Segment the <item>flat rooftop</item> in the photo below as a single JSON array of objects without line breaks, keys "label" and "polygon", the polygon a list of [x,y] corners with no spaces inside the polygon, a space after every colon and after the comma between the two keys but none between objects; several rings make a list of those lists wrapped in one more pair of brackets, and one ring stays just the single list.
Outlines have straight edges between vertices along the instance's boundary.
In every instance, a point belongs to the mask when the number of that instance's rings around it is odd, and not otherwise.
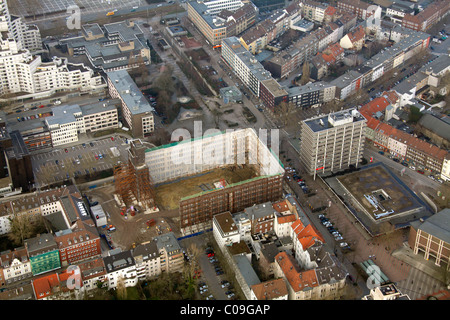
[{"label": "flat rooftop", "polygon": [[367,121],[356,109],[347,109],[329,114],[311,118],[303,121],[313,132],[317,132],[330,129],[331,128],[340,126],[348,123],[362,121]]}]

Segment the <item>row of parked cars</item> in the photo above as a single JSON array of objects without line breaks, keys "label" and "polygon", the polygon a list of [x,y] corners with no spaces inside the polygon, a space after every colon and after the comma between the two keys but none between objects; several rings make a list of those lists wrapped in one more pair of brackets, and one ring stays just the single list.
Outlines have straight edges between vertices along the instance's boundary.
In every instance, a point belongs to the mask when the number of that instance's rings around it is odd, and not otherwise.
[{"label": "row of parked cars", "polygon": [[[217,276],[220,276],[224,274],[224,272],[221,266],[214,253],[214,251],[211,247],[207,247],[209,248],[206,248],[205,253],[208,257],[210,262],[213,266]],[[232,299],[235,295],[235,294],[231,289],[231,284],[226,280],[221,280],[221,287],[227,290],[225,293],[227,297],[227,298]]]},{"label": "row of parked cars", "polygon": [[285,169],[286,175],[286,179],[289,181],[293,181],[297,183],[301,188],[304,194],[307,194],[309,191],[308,186],[307,188],[306,183],[302,177],[297,173],[296,169],[290,167],[286,167]]},{"label": "row of parked cars", "polygon": [[334,227],[332,222],[322,214],[319,214],[318,217],[321,222],[327,229],[337,242],[338,242],[340,247],[344,249],[350,249],[350,247],[347,242],[345,242],[343,237]]}]

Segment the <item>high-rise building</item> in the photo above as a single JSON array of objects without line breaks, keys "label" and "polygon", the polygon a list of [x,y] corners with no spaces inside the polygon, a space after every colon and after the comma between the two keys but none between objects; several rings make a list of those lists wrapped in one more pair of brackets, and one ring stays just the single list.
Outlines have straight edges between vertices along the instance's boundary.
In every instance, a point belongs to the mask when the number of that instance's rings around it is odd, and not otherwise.
[{"label": "high-rise building", "polygon": [[322,115],[302,121],[301,126],[300,159],[304,166],[307,173],[314,176],[314,180],[318,173],[336,172],[347,168],[351,165],[357,167],[362,156],[364,148],[364,130],[367,121],[355,108],[351,108],[326,115]]}]

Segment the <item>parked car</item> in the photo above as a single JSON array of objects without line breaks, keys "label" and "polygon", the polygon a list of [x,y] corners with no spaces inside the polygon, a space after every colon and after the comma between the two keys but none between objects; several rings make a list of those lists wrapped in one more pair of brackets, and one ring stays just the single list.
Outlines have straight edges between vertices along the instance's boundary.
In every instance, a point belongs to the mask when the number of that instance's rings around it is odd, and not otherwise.
[{"label": "parked car", "polygon": [[418,173],[423,174],[424,174],[424,171],[422,170],[417,170]]},{"label": "parked car", "polygon": [[343,237],[341,236],[339,236],[334,238],[336,239],[334,240],[338,241],[343,240]]},{"label": "parked car", "polygon": [[340,247],[345,247],[349,245],[345,242],[341,242],[340,245]]}]

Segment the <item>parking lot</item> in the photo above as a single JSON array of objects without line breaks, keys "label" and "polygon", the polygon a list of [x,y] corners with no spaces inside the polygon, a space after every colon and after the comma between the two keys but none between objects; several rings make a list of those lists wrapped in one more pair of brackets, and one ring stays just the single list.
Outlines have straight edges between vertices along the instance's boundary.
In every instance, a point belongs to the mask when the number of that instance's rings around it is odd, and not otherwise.
[{"label": "parking lot", "polygon": [[182,240],[180,244],[185,250],[192,264],[194,263],[193,267],[197,281],[197,290],[199,299],[204,300],[235,300],[238,296],[234,283],[234,278],[228,276],[228,265],[220,251],[215,249],[211,244],[210,233],[205,234]]},{"label": "parking lot", "polygon": [[61,181],[98,173],[112,168],[120,161],[126,161],[126,150],[128,146],[125,138],[118,136],[114,136],[114,138],[109,137],[90,142],[69,145],[56,148],[52,151],[33,155],[31,159],[36,183],[38,187],[40,187]]}]

